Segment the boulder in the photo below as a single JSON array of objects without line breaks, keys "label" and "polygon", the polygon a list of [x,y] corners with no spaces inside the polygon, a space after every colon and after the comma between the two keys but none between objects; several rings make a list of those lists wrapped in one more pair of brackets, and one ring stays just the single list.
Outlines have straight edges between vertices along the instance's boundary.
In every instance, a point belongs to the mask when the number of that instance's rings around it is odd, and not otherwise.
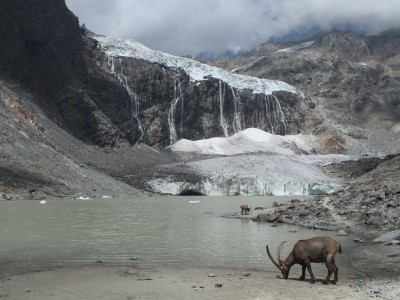
[{"label": "boulder", "polygon": [[338,236],[348,236],[348,233],[344,230],[339,230],[337,233]]},{"label": "boulder", "polygon": [[280,215],[279,214],[271,215],[264,214],[260,214],[256,216],[258,217],[253,218],[253,221],[268,222],[273,222],[277,221]]},{"label": "boulder", "polygon": [[298,212],[298,216],[302,217],[307,216],[310,214],[310,211],[309,211],[305,209],[300,209]]},{"label": "boulder", "polygon": [[263,210],[259,213],[265,215],[270,215],[270,216],[278,214],[277,213],[277,212],[276,208],[268,208]]},{"label": "boulder", "polygon": [[400,245],[400,240],[391,240],[393,241],[385,242],[384,245]]},{"label": "boulder", "polygon": [[381,219],[379,217],[375,216],[371,216],[371,218],[370,216],[366,222],[367,225],[379,225],[381,223]]},{"label": "boulder", "polygon": [[393,230],[395,231],[388,232],[380,236],[373,240],[374,243],[384,243],[389,242],[393,240],[400,240],[400,230]]}]

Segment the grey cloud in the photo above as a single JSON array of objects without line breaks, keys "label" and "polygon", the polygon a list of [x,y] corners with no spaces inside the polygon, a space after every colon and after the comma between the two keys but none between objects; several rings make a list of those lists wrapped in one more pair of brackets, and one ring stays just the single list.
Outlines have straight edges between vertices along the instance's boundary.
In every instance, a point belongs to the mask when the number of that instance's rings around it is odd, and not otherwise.
[{"label": "grey cloud", "polygon": [[350,24],[355,28],[370,33],[375,33],[391,27],[400,26],[400,1],[396,0],[377,1],[372,0],[252,0],[114,0],[65,0],[68,6],[88,28],[100,34],[120,36],[134,39],[153,49],[159,50],[174,54],[197,54],[201,52],[208,51],[219,53],[229,50],[236,51],[240,49],[248,50],[266,41],[272,36],[276,37],[313,28],[327,29],[345,24]]}]

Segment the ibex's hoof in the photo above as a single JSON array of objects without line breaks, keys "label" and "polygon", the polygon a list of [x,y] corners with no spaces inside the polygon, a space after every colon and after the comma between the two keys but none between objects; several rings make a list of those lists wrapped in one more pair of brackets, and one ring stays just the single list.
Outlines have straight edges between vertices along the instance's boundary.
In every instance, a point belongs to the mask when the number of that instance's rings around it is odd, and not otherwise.
[{"label": "ibex's hoof", "polygon": [[315,284],[315,280],[311,280],[310,282],[311,284]]},{"label": "ibex's hoof", "polygon": [[304,281],[305,279],[305,277],[300,277],[299,280]]},{"label": "ibex's hoof", "polygon": [[324,280],[323,282],[322,280],[322,284],[327,285],[329,284],[329,282]]}]

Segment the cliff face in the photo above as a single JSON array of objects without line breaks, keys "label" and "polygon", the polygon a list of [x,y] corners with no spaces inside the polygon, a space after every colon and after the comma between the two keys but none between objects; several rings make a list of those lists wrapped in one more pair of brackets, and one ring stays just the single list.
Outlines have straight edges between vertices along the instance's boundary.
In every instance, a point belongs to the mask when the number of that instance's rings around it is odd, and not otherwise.
[{"label": "cliff face", "polygon": [[108,37],[94,36],[99,42],[97,62],[102,62],[101,68],[119,81],[126,90],[130,98],[129,108],[137,126],[138,141],[161,149],[183,138],[192,140],[216,137],[226,137],[250,127],[255,127],[276,134],[296,134],[301,132],[306,123],[317,122],[312,114],[313,102],[303,97],[299,91],[284,82],[267,80],[246,76],[241,76],[185,58],[174,56],[149,49],[134,41]]},{"label": "cliff face", "polygon": [[36,1],[14,0],[8,0],[0,2],[0,71],[3,75],[26,88],[34,94],[38,103],[47,115],[54,121],[69,132],[85,141],[95,143],[102,146],[113,145],[123,138],[133,141],[131,117],[124,108],[127,94],[115,81],[104,76],[101,70],[96,69],[90,48],[96,46],[90,41],[82,38],[78,20],[68,9],[63,0],[40,0]]},{"label": "cliff face", "polygon": [[114,59],[112,68],[109,60],[103,59],[103,69],[113,69],[112,74],[121,80],[121,84],[130,92],[130,102],[126,104],[137,124],[137,141],[162,149],[182,138],[193,140],[208,138],[230,136],[248,127],[256,127],[272,133],[285,135],[299,133],[305,122],[307,107],[306,100],[293,93],[282,91],[277,91],[270,95],[258,94],[246,89],[242,90],[233,87],[223,81],[211,77],[201,81],[194,81],[181,69],[171,68],[133,58],[122,57]]},{"label": "cliff face", "polygon": [[[86,73],[83,55],[84,44],[80,36],[80,31],[77,18],[67,9],[63,1],[58,0],[54,1],[50,0],[30,1],[17,0],[13,1],[2,1],[0,13],[0,25],[1,35],[0,48],[2,54],[0,58],[1,70],[30,88],[33,92],[54,94],[63,84],[73,82],[73,76],[81,77]],[[40,86],[47,82],[47,86]]]},{"label": "cliff face", "polygon": [[306,121],[307,110],[313,105],[292,92],[276,90],[268,95],[236,87],[222,80],[211,77],[194,82],[183,69],[149,61],[145,59],[113,56],[111,61],[94,39],[83,35],[77,19],[67,8],[63,0],[43,0],[33,1],[15,0],[0,3],[0,25],[2,38],[0,42],[0,72],[5,76],[19,83],[34,94],[39,105],[50,118],[63,128],[84,141],[103,146],[113,146],[123,142],[135,143],[143,142],[161,149],[181,138],[198,139],[229,135],[249,127],[257,127],[276,134],[300,133]]}]

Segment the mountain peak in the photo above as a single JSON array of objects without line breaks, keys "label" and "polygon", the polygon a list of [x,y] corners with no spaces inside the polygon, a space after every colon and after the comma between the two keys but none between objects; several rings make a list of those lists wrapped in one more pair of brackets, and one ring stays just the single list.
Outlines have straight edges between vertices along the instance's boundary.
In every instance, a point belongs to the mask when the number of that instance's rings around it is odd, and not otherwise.
[{"label": "mountain peak", "polygon": [[367,56],[371,54],[368,44],[367,37],[353,32],[347,31],[341,31],[336,29],[329,31],[320,33],[309,40],[314,40],[314,42],[310,47],[322,51],[333,58],[338,59],[344,59],[348,60],[357,61],[361,60]]}]

